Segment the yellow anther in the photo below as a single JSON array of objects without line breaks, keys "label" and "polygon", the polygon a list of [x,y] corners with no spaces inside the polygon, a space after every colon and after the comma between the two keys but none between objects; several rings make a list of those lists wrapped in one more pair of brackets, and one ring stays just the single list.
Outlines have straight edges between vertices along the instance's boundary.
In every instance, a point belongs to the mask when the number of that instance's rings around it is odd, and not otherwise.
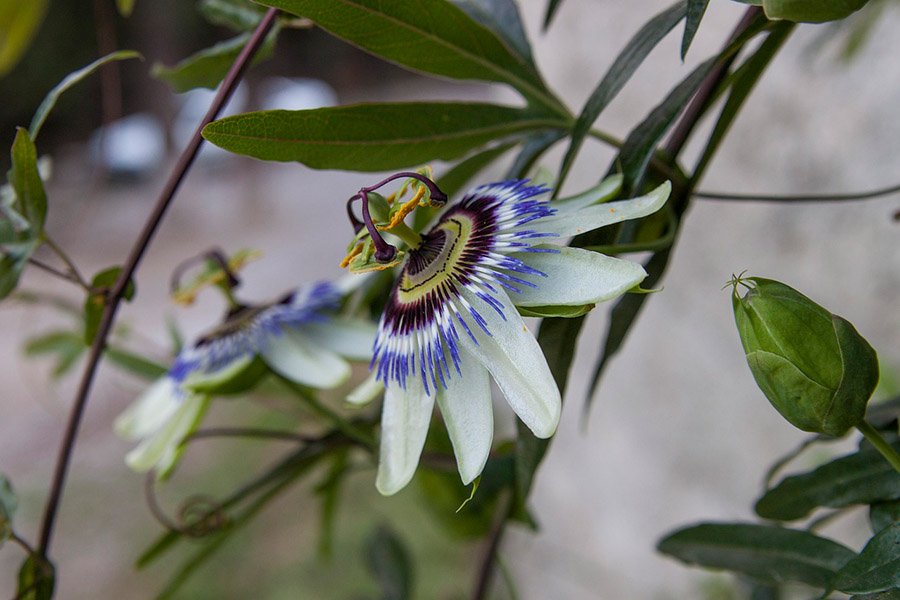
[{"label": "yellow anther", "polygon": [[379,226],[378,230],[390,230],[403,223],[404,219],[418,207],[419,202],[426,192],[426,188],[424,186],[420,186],[412,198],[401,206],[392,216],[390,223],[384,226]]},{"label": "yellow anther", "polygon": [[[177,304],[187,306],[193,304],[200,291],[207,287],[223,284],[227,281],[227,274],[219,266],[209,267],[188,284],[181,287],[172,293],[172,300]],[[249,249],[241,249],[228,259],[228,268],[233,273],[237,273],[248,263],[258,259],[263,255],[260,251]]]},{"label": "yellow anther", "polygon": [[340,268],[347,268],[352,259],[359,255],[363,250],[364,245],[362,242],[358,242],[348,254],[344,257],[340,263]]}]

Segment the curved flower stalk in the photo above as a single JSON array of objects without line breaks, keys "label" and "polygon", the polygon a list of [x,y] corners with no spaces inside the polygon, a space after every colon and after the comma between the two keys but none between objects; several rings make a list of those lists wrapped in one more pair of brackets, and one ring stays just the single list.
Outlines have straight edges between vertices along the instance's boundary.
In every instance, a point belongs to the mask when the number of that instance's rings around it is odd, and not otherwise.
[{"label": "curved flower stalk", "polygon": [[334,388],[349,379],[351,368],[346,359],[369,360],[376,330],[373,324],[361,321],[334,318],[334,310],[345,290],[329,282],[320,282],[299,288],[275,302],[258,306],[241,306],[233,310],[221,325],[199,338],[177,356],[168,372],[143,393],[115,422],[114,428],[121,437],[141,442],[126,457],[127,464],[134,470],[143,472],[155,468],[161,479],[170,473],[180,457],[183,439],[195,430],[208,406],[211,395],[233,393],[248,389],[269,369],[284,377],[306,386],[322,389]]},{"label": "curved flower stalk", "polygon": [[[459,202],[449,207],[417,245],[414,238],[380,321],[372,360],[373,376],[385,386],[379,470],[376,485],[383,495],[395,494],[411,480],[422,452],[435,401],[443,414],[464,485],[474,480],[484,469],[492,443],[493,427],[490,381],[492,377],[517,416],[540,438],[551,437],[558,425],[562,399],[541,350],[516,308],[522,307],[584,306],[611,299],[637,286],[647,276],[641,265],[581,249],[548,243],[623,221],[648,215],[662,208],[672,188],[668,181],[643,197],[600,204],[617,193],[622,178],[611,178],[582,195],[552,203],[545,198],[550,189],[520,179],[476,187]],[[373,397],[371,379],[350,400],[362,400]]]}]

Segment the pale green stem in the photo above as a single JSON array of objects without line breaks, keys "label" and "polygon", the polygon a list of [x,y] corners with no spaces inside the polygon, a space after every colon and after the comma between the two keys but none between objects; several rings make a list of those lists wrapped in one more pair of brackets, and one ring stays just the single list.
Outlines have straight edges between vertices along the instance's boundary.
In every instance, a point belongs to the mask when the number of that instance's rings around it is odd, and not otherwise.
[{"label": "pale green stem", "polygon": [[868,423],[863,420],[855,426],[866,438],[882,455],[894,468],[898,472],[900,472],[900,455],[881,435],[877,430]]},{"label": "pale green stem", "polygon": [[422,242],[421,236],[415,231],[404,223],[401,222],[390,229],[389,232],[404,241],[410,249],[418,248]]}]

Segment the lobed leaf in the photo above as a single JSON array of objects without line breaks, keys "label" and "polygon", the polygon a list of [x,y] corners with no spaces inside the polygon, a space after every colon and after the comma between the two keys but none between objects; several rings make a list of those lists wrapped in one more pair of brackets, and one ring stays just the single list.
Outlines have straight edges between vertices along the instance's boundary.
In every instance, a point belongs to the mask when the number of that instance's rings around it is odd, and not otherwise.
[{"label": "lobed leaf", "polygon": [[[869,504],[875,502],[900,498],[900,474],[874,449],[867,447],[858,452],[838,458],[807,473],[786,477],[757,501],[755,508],[756,513],[763,518],[787,521],[803,518],[818,507],[841,508],[857,504]],[[900,448],[900,443],[895,443],[894,448]]]},{"label": "lobed leaf", "polygon": [[679,530],[660,541],[656,548],[661,552],[688,564],[715,569],[725,569],[768,583],[798,582],[819,588],[826,588],[834,574],[856,555],[845,546],[808,532],[763,525],[736,523],[702,523]]},{"label": "lobed leaf", "polygon": [[497,105],[473,103],[424,103],[366,104],[297,111],[265,111],[232,116],[210,123],[202,132],[207,140],[229,151],[265,160],[296,161],[317,169],[341,169],[359,171],[382,171],[418,165],[436,159],[453,159],[497,139],[558,126],[559,122],[554,119],[535,115],[525,110]]},{"label": "lobed leaf", "polygon": [[29,132],[32,139],[36,139],[41,128],[50,112],[62,94],[73,86],[92,74],[102,66],[110,62],[142,57],[138,52],[129,50],[120,50],[102,57],[64,77],[62,81],[52,88],[36,110],[29,127]]}]

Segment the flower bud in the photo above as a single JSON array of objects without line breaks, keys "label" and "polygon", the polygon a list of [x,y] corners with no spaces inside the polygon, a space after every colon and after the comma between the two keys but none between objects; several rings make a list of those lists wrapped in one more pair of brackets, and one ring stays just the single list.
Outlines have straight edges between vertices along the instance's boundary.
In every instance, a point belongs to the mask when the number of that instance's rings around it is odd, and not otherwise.
[{"label": "flower bud", "polygon": [[[753,277],[733,279],[733,307],[737,326],[750,368],[758,385],[778,412],[793,425],[804,431],[840,436],[863,419],[867,403],[878,381],[878,365],[875,351],[847,320],[831,313],[791,287],[773,280]],[[741,298],[738,292],[738,284],[750,290]]]}]

